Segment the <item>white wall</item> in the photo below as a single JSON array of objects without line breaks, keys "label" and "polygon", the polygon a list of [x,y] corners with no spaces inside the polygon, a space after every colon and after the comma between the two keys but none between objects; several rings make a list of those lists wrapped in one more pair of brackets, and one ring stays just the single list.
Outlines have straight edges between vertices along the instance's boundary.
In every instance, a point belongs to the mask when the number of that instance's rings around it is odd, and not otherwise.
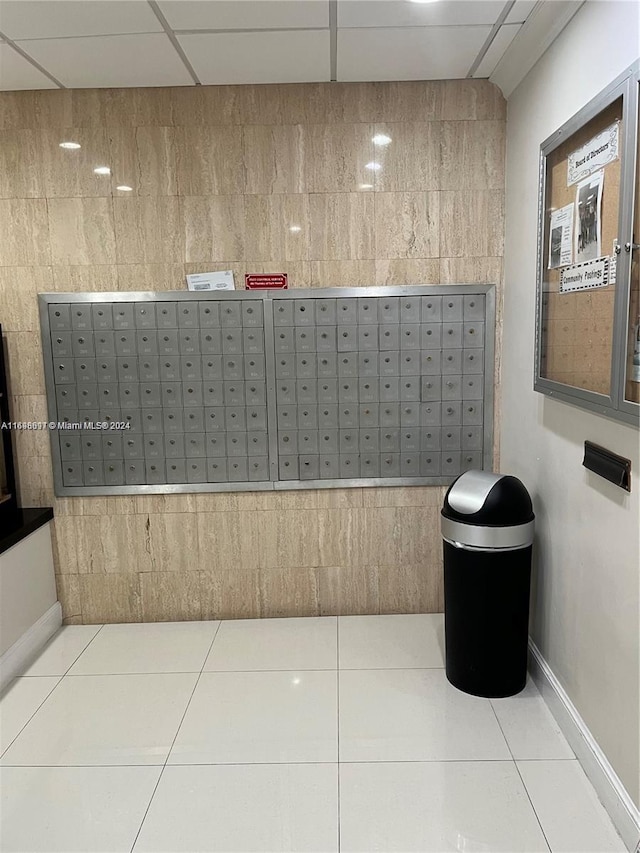
[{"label": "white wall", "polygon": [[[637,805],[640,801],[639,734],[639,648],[640,560],[638,536],[640,481],[639,431],[533,392],[538,164],[540,143],[630,65],[639,55],[640,7],[636,2],[591,2],[585,4],[508,100],[504,327],[503,333],[501,470],[520,476],[533,493],[537,518],[537,536],[532,605],[531,635]],[[584,439],[592,440],[632,460],[633,490],[631,496],[581,467]]]},{"label": "white wall", "polygon": [[26,634],[32,627],[57,601],[51,538],[50,524],[47,523],[0,555],[0,657],[4,654]]}]

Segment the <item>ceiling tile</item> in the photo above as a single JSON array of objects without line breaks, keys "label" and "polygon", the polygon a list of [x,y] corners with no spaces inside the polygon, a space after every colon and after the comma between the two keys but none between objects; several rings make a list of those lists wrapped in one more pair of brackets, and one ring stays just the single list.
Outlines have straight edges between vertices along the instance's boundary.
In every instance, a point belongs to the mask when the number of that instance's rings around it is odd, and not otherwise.
[{"label": "ceiling tile", "polygon": [[506,4],[503,0],[446,0],[436,3],[418,3],[405,0],[338,0],[338,27],[393,27],[416,26],[453,26],[494,24]]},{"label": "ceiling tile", "polygon": [[342,82],[405,80],[453,79],[464,78],[491,30],[489,26],[474,27],[400,28],[343,29],[338,31],[337,64],[337,78]]},{"label": "ceiling tile", "polygon": [[523,24],[509,24],[501,27],[482,60],[480,64],[472,76],[475,78],[488,78],[492,73],[505,52],[520,29]]},{"label": "ceiling tile", "polygon": [[100,36],[87,38],[28,40],[19,42],[22,48],[67,87],[109,87],[189,85],[194,82],[166,34],[140,34],[133,35]]},{"label": "ceiling tile", "polygon": [[540,0],[516,0],[505,21],[505,24],[518,23],[522,23],[526,20]]},{"label": "ceiling tile", "polygon": [[0,31],[13,40],[153,32],[163,32],[160,23],[148,4],[142,0],[129,0],[122,2],[115,0],[31,0],[0,0]]},{"label": "ceiling tile", "polygon": [[255,32],[239,33],[181,35],[178,39],[201,82],[207,84],[276,83],[299,82],[321,82],[330,80],[330,50],[328,29],[305,31]]},{"label": "ceiling tile", "polygon": [[283,29],[296,28],[327,28],[329,24],[329,0],[215,0],[215,2],[203,2],[203,0],[161,0],[159,6],[173,30]]},{"label": "ceiling tile", "polygon": [[7,44],[0,42],[0,90],[9,91],[17,90],[46,89],[57,88],[54,83]]}]

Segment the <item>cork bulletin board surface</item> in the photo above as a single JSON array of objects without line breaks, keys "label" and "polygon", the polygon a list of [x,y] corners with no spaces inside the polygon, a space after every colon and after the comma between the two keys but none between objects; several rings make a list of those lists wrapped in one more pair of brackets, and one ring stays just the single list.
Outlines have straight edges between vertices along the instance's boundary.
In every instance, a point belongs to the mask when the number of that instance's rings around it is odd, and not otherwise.
[{"label": "cork bulletin board surface", "polygon": [[[595,239],[585,246],[576,233],[578,214],[577,196],[580,182],[568,183],[568,164],[570,155],[618,121],[621,125],[623,104],[619,98],[557,147],[547,156],[544,232],[542,251],[542,348],[541,377],[575,387],[603,394],[610,393],[615,289],[615,284],[570,292],[561,292],[561,267],[549,269],[549,247],[552,213],[573,204],[572,251],[573,264],[597,257],[614,258],[614,240],[618,238],[618,226],[621,164],[620,157],[602,166],[603,178],[600,211],[600,253],[596,254]],[[589,237],[595,238],[595,227]]]}]

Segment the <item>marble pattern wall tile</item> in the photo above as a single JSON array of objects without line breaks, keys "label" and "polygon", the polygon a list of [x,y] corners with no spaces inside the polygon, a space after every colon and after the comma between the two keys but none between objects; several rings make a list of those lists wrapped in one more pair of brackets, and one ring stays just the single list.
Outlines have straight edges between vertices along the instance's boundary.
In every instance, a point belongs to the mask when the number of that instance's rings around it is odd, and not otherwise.
[{"label": "marble pattern wall tile", "polygon": [[37,294],[43,292],[49,292],[52,288],[52,273],[50,267],[0,267],[0,320],[4,332],[11,331],[39,331],[39,314]]},{"label": "marble pattern wall tile", "polygon": [[[111,166],[111,161],[107,130],[101,127],[89,128],[67,127],[43,129],[38,133],[38,160],[41,164],[44,182],[44,195],[49,198],[106,197],[111,196],[112,186],[110,175],[96,175],[94,169],[101,166]],[[65,149],[60,147],[60,141],[74,141],[82,146],[78,149]]]},{"label": "marble pattern wall tile", "polygon": [[404,563],[391,566],[381,566],[378,570],[379,605],[381,613],[421,613],[442,612],[444,607],[443,578],[440,562],[429,564],[422,563],[413,565]]},{"label": "marble pattern wall tile", "polygon": [[153,568],[150,554],[149,537],[149,518],[141,515],[125,515],[117,517],[105,516],[84,516],[77,519],[77,538],[78,570],[80,574],[102,574],[150,572]]},{"label": "marble pattern wall tile", "polygon": [[[288,272],[290,288],[483,282],[497,282],[498,324],[502,291],[504,98],[487,80],[79,90],[2,93],[0,105],[0,220],[10,224],[0,243],[0,320],[5,325],[12,371],[14,417],[45,418],[36,294],[43,291],[184,290],[186,273],[232,268],[239,290],[248,272]],[[442,610],[442,570],[439,522],[442,488],[348,489],[55,499],[48,436],[34,433],[16,441],[18,483],[23,506],[54,505],[56,515],[55,554],[66,623],[386,612],[426,612]],[[58,143],[73,134],[82,145],[78,151],[61,150]],[[113,174],[99,178],[92,171],[104,157]],[[387,148],[373,145],[375,132],[392,137]]]},{"label": "marble pattern wall tile", "polygon": [[73,120],[76,126],[107,126],[112,127],[167,126],[172,124],[172,101],[173,89],[164,87],[151,88],[99,89],[76,89],[71,91]]},{"label": "marble pattern wall tile", "polygon": [[226,259],[232,261],[243,260],[245,255],[244,242],[244,209],[243,198],[240,194],[230,196],[202,196],[186,197],[182,200],[183,222],[185,233],[185,261],[190,262],[202,262]]},{"label": "marble pattern wall tile", "polygon": [[274,195],[245,195],[244,200],[244,225],[246,257],[259,261],[286,260],[301,261],[309,257],[309,213],[308,196],[303,194],[276,194]]},{"label": "marble pattern wall tile", "polygon": [[440,279],[442,284],[463,283],[491,283],[500,284],[502,279],[502,257],[490,257],[486,258],[478,257],[458,257],[454,258],[440,258]]},{"label": "marble pattern wall tile", "polygon": [[142,196],[173,196],[178,194],[177,164],[178,140],[178,130],[172,127],[139,126],[108,128],[110,161],[112,171],[111,188],[114,195],[118,196],[117,186],[124,185],[131,187],[132,194]]},{"label": "marble pattern wall tile", "polygon": [[308,125],[303,127],[304,173],[304,181],[305,191],[314,193],[356,192],[361,184],[371,182],[373,173],[366,165],[375,162],[373,142],[374,126],[370,124],[343,124],[339,125]]},{"label": "marble pattern wall tile", "polygon": [[22,332],[7,332],[4,336],[7,352],[7,358],[9,366],[9,389],[11,394],[19,396],[40,395],[45,395],[44,372],[39,332],[34,330]]},{"label": "marble pattern wall tile", "polygon": [[440,284],[440,261],[436,258],[419,259],[393,258],[395,259],[376,260],[375,265],[375,285],[382,285],[399,286],[414,284],[420,285],[433,284]]},{"label": "marble pattern wall tile", "polygon": [[300,616],[316,616],[319,610],[315,574],[313,570],[308,568],[280,568],[260,571],[260,579],[261,617],[270,618]]},{"label": "marble pattern wall tile", "polygon": [[389,192],[424,191],[436,191],[440,189],[441,177],[441,154],[442,124],[438,122],[409,122],[379,123],[374,126],[374,135],[381,137],[386,136],[391,140],[387,145],[375,145],[374,161],[381,165],[380,170],[374,173],[374,186],[376,191]]},{"label": "marble pattern wall tile", "polygon": [[82,598],[80,586],[80,578],[76,575],[56,575],[56,587],[58,600],[62,603],[63,612],[62,610],[63,624],[82,624]]},{"label": "marble pattern wall tile", "polygon": [[94,264],[113,264],[116,256],[116,245],[113,216],[112,198],[51,198],[47,201],[53,265]]},{"label": "marble pattern wall tile", "polygon": [[244,87],[234,86],[200,86],[175,88],[171,90],[172,116],[174,125],[187,127],[209,125],[237,125],[242,124],[240,107]]},{"label": "marble pattern wall tile", "polygon": [[504,193],[495,189],[485,191],[440,192],[440,257],[446,258],[461,257],[501,257],[503,253],[504,231]]},{"label": "marble pattern wall tile", "polygon": [[498,87],[486,80],[454,80],[442,82],[442,108],[441,117],[445,120],[475,120],[479,121],[490,120],[506,121],[506,102]]},{"label": "marble pattern wall tile", "polygon": [[51,264],[49,224],[47,213],[47,201],[43,198],[10,198],[0,200],[0,222],[6,224],[0,242],[0,266],[39,266]]},{"label": "marble pattern wall tile", "polygon": [[442,157],[441,180],[441,189],[448,190],[501,189],[504,184],[505,124],[501,121],[446,121],[442,123],[441,147]]},{"label": "marble pattern wall tile", "polygon": [[52,506],[54,499],[54,493],[52,469],[50,455],[44,456],[20,456],[16,458],[16,470],[19,502],[22,507],[33,507]]},{"label": "marble pattern wall tile", "polygon": [[248,194],[289,193],[299,193],[304,191],[303,148],[303,134],[301,125],[265,125],[246,126],[243,130],[243,154],[245,175],[244,192]]},{"label": "marble pattern wall tile", "polygon": [[[115,270],[116,274],[115,285],[112,289],[119,291],[155,291],[182,290],[186,285],[185,277],[186,273],[183,264],[157,264],[130,264],[116,265]],[[182,242],[182,234],[174,235],[174,241]]]},{"label": "marble pattern wall tile", "polygon": [[365,287],[375,285],[376,275],[376,261],[372,260],[358,260],[312,261],[310,265],[311,271],[311,287],[325,288],[335,286],[342,287]]},{"label": "marble pattern wall tile", "polygon": [[376,253],[378,258],[434,258],[439,256],[440,234],[440,193],[432,192],[386,192],[375,194],[375,233]]},{"label": "marble pattern wall tile", "polygon": [[50,289],[56,292],[98,291],[107,292],[118,290],[118,274],[117,267],[112,264],[90,265],[52,266],[51,270],[53,281]]},{"label": "marble pattern wall tile", "polygon": [[178,187],[180,195],[228,195],[239,194],[244,191],[244,181],[242,147],[242,130],[238,127],[195,126],[177,129],[177,153]]},{"label": "marble pattern wall tile", "polygon": [[324,567],[317,570],[318,595],[320,616],[339,615],[354,615],[375,614],[379,612],[378,566],[349,567]]},{"label": "marble pattern wall tile", "polygon": [[152,569],[154,573],[177,572],[181,573],[195,571],[199,568],[198,562],[193,559],[193,551],[198,551],[198,527],[195,513],[181,513],[171,512],[170,508],[166,513],[150,515],[148,528],[149,542],[149,551]]},{"label": "marble pattern wall tile", "polygon": [[244,571],[234,568],[233,570],[214,572],[205,571],[199,572],[202,614],[202,619],[230,619],[257,618],[261,616],[260,599],[260,580],[258,572]]},{"label": "marble pattern wall tile", "polygon": [[197,573],[163,572],[154,571],[139,574],[142,615],[142,622],[201,620],[202,614],[200,592],[200,580]]},{"label": "marble pattern wall tile", "polygon": [[116,260],[118,264],[182,263],[184,258],[184,230],[182,226],[181,200],[176,197],[144,198],[123,198],[113,198],[116,247]]},{"label": "marble pattern wall tile", "polygon": [[85,624],[142,622],[142,613],[139,574],[128,574],[90,575],[83,575],[79,577],[83,622]]},{"label": "marble pattern wall tile", "polygon": [[375,258],[374,205],[373,193],[323,193],[310,195],[310,260],[347,260]]},{"label": "marble pattern wall tile", "polygon": [[45,191],[44,172],[38,145],[38,133],[32,129],[4,130],[0,136],[0,198],[17,198],[42,197],[46,195]]}]

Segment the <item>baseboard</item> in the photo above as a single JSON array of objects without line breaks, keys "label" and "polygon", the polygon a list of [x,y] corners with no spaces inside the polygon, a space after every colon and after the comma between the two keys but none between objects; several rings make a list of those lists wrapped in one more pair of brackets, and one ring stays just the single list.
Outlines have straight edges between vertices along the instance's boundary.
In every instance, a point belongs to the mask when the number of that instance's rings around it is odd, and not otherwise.
[{"label": "baseboard", "polygon": [[62,626],[62,610],[60,602],[55,602],[0,658],[0,691],[16,676],[20,674],[31,662],[49,639]]},{"label": "baseboard", "polygon": [[571,747],[628,849],[631,853],[640,850],[640,811],[635,805],[619,778],[562,686],[535,644],[530,637],[529,642],[529,669],[532,677]]}]

